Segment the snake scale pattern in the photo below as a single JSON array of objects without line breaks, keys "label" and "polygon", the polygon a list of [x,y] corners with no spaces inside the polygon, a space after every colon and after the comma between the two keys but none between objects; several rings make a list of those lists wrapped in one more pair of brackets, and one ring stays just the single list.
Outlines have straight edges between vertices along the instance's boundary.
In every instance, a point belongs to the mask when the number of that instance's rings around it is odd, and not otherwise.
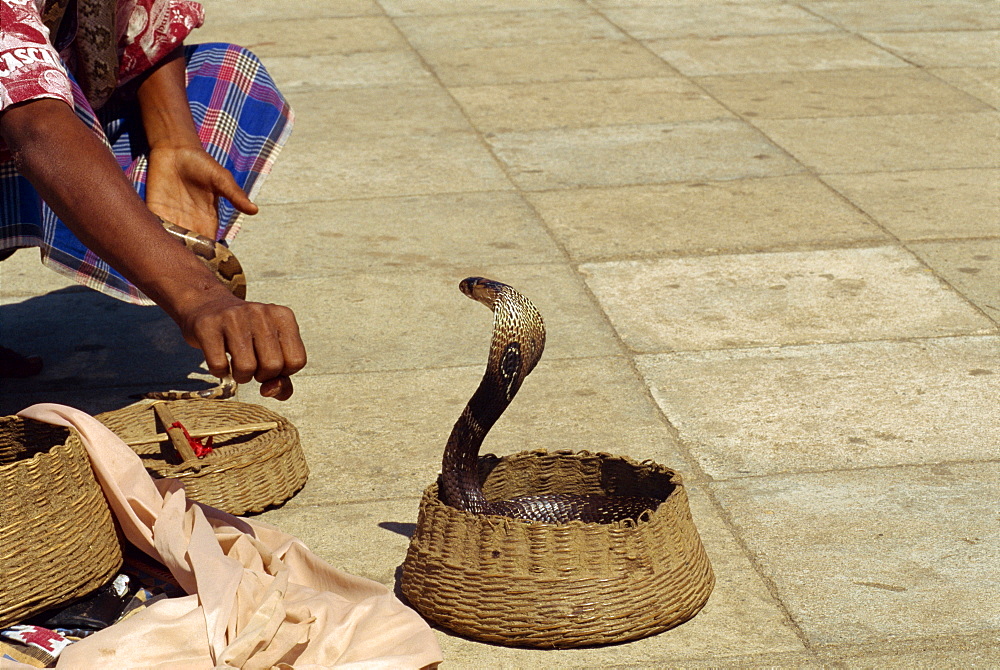
[{"label": "snake scale pattern", "polygon": [[491,514],[550,523],[565,523],[572,520],[603,523],[636,518],[646,510],[655,509],[660,501],[653,498],[616,496],[556,494],[518,497],[507,500],[491,501],[486,499],[478,475],[478,455],[485,436],[513,399],[523,381],[540,359],[545,343],[545,328],[541,316],[530,301],[508,285],[480,277],[470,277],[460,283],[459,288],[467,296],[489,307],[494,312],[494,326],[486,370],[480,384],[455,425],[447,443],[442,462],[441,497],[446,504],[476,514]]},{"label": "snake scale pattern", "polygon": [[[242,267],[236,256],[224,245],[187,229],[160,218],[160,222],[166,230],[180,241],[205,264],[228,289],[238,298],[245,299],[247,292],[247,281]],[[146,393],[143,398],[162,400],[176,400],[197,398],[212,399],[224,399],[234,397],[238,384],[228,375],[215,387],[198,391],[162,391]]]}]

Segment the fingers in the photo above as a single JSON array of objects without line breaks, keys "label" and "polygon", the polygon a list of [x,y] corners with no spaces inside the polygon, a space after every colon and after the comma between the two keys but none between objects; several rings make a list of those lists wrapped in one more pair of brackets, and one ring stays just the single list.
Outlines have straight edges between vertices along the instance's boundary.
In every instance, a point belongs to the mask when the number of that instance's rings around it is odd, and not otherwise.
[{"label": "fingers", "polygon": [[231,173],[200,147],[195,148],[150,150],[146,200],[149,207],[168,220],[211,239],[215,239],[218,226],[217,203],[219,198],[227,198],[239,212],[253,215],[258,212],[258,208],[240,187]]},{"label": "fingers", "polygon": [[214,172],[213,185],[217,194],[229,200],[238,211],[251,215],[255,214],[260,210],[239,186],[230,172],[223,168]]},{"label": "fingers", "polygon": [[242,383],[252,378],[262,383],[278,377],[287,377],[301,370],[306,362],[306,355],[293,312],[284,306],[256,303],[248,303],[252,311],[250,318],[252,327],[248,338],[246,333],[239,333],[233,340],[229,350],[233,358],[234,378]]},{"label": "fingers", "polygon": [[192,345],[201,349],[210,373],[219,378],[231,374],[229,360],[226,354],[226,340],[223,332],[202,321],[195,324],[194,332],[194,341],[188,341]]},{"label": "fingers", "polygon": [[260,390],[260,394],[265,397],[270,397],[282,401],[289,399],[293,392],[293,386],[290,378],[282,376],[269,380],[261,385]]},{"label": "fingers", "polygon": [[301,370],[307,364],[307,356],[304,344],[301,338],[297,322],[296,322],[293,311],[285,307],[274,305],[278,313],[279,322],[278,337],[285,363],[281,371],[280,376],[288,376]]},{"label": "fingers", "polygon": [[283,400],[291,396],[292,386],[289,377],[306,365],[306,353],[293,312],[288,308],[278,305],[236,301],[230,304],[206,311],[198,320],[194,330],[194,344],[202,349],[211,372],[217,376],[230,373],[236,382],[242,384],[254,379],[262,383],[261,394]]}]

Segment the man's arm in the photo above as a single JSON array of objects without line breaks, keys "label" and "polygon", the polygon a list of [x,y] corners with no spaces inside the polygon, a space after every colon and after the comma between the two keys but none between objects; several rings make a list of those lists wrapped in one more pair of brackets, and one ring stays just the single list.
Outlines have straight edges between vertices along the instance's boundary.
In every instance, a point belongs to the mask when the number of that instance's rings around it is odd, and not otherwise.
[{"label": "man's arm", "polygon": [[0,117],[0,134],[13,154],[18,170],[29,179],[52,209],[87,246],[125,276],[173,318],[188,343],[203,350],[210,372],[220,377],[231,369],[226,353],[232,358],[231,372],[241,384],[255,378],[262,383],[261,394],[285,400],[293,392],[288,376],[303,368],[307,358],[292,311],[282,306],[245,302],[236,298],[182,245],[171,238],[136,193],[109,151],[60,99],[36,99],[7,109]]}]

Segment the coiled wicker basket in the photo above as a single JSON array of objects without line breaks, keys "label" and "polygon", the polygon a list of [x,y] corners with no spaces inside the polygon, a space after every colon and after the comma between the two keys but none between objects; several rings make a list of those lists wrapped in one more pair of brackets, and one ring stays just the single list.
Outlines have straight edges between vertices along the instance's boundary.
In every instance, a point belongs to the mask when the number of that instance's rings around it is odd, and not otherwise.
[{"label": "coiled wicker basket", "polygon": [[[217,435],[214,440],[214,451],[198,461],[196,466],[180,463],[167,440],[130,445],[142,460],[148,472],[154,477],[178,479],[184,483],[188,498],[236,515],[258,512],[289,499],[306,483],[309,472],[296,428],[285,418],[261,406],[229,400],[194,400],[168,400],[170,409],[189,431],[266,422],[277,423],[275,428]],[[151,403],[144,402],[97,415],[98,419],[127,443],[143,439],[164,431],[157,421]]]},{"label": "coiled wicker basket", "polygon": [[79,440],[67,441],[71,432],[65,428],[14,416],[0,417],[0,628],[88,593],[111,580],[122,564],[121,548],[107,503],[93,474],[87,454]]},{"label": "coiled wicker basket", "polygon": [[435,483],[423,493],[417,526],[404,561],[401,588],[407,599],[425,617],[460,634],[495,644],[549,648],[564,648],[623,642],[656,634],[689,620],[705,605],[714,585],[713,573],[692,518],[680,475],[666,467],[602,453],[528,451],[505,457],[481,456],[480,471],[488,499],[505,499],[522,495],[556,493],[652,496],[663,501],[656,510],[633,522],[551,524],[463,512],[442,503]]}]

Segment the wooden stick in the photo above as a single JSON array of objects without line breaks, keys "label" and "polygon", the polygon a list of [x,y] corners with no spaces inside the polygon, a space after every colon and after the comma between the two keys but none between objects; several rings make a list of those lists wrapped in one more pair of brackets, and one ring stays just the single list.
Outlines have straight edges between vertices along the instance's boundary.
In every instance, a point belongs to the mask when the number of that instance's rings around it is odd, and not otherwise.
[{"label": "wooden stick", "polygon": [[173,426],[179,422],[171,411],[167,407],[165,403],[157,403],[153,405],[153,409],[160,420],[174,448],[181,457],[182,462],[194,461],[198,460],[193,449],[187,440],[181,428]]},{"label": "wooden stick", "polygon": [[[256,423],[242,424],[224,428],[190,431],[188,433],[195,438],[200,438],[219,435],[223,435],[241,432],[257,432],[275,429],[280,425],[276,422],[264,422]],[[168,439],[170,435],[163,433],[159,433],[155,435],[126,441],[129,446],[135,446],[160,442]]]}]

